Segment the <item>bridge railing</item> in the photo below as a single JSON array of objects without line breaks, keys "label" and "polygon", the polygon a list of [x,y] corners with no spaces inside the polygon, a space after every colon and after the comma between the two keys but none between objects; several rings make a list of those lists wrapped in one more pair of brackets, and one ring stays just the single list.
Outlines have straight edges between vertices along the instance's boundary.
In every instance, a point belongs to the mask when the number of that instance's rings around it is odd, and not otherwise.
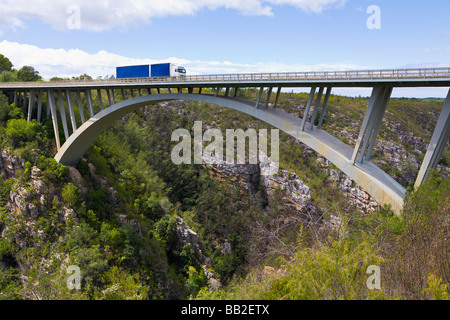
[{"label": "bridge railing", "polygon": [[[202,82],[206,83],[211,82],[246,81],[297,81],[354,80],[362,80],[417,79],[450,78],[450,68],[423,68],[421,69],[374,70],[335,71],[311,72],[288,72],[266,73],[256,73],[204,75],[193,75],[182,77],[164,77],[142,78],[111,79],[103,80],[74,80],[52,81],[26,82],[14,82],[14,86],[26,87],[29,86],[65,86],[70,84],[81,85],[84,83],[91,85],[101,84],[146,83],[165,83]],[[0,88],[11,85],[11,83],[0,83]]]}]

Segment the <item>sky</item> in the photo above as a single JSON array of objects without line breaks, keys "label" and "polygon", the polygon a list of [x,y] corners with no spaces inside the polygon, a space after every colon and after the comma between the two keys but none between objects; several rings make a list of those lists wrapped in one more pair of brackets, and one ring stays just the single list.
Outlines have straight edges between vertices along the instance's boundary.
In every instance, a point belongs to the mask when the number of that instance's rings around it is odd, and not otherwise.
[{"label": "sky", "polygon": [[[450,67],[450,0],[421,1],[415,0],[170,0],[32,0],[0,0],[0,53],[8,57],[17,69],[30,64],[46,79],[56,76],[71,77],[87,73],[93,77],[115,75],[116,66],[165,62],[173,62],[184,66],[189,74],[210,74],[264,72],[320,71],[430,67]],[[449,88],[417,88],[413,89],[394,89],[393,97],[446,97]],[[371,89],[334,89],[332,93],[368,96]]]}]

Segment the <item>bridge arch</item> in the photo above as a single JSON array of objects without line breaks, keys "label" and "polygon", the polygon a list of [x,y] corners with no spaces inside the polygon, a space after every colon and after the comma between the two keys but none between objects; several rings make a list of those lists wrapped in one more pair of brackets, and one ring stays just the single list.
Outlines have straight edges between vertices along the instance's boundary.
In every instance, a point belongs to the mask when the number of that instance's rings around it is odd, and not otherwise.
[{"label": "bridge arch", "polygon": [[217,105],[248,114],[277,128],[297,139],[329,160],[339,169],[351,178],[376,200],[382,204],[390,204],[395,212],[400,213],[403,208],[403,201],[405,194],[404,188],[380,169],[368,161],[361,163],[356,163],[352,160],[353,148],[322,130],[317,128],[311,129],[307,126],[302,131],[302,120],[298,117],[274,108],[256,108],[255,103],[241,99],[229,97],[189,93],[167,93],[162,94],[141,96],[122,101],[112,105],[96,114],[88,120],[81,126],[68,138],[55,156],[56,160],[66,165],[76,165],[86,151],[96,138],[114,123],[125,115],[151,103],[157,103],[165,101],[182,100],[203,102]]}]

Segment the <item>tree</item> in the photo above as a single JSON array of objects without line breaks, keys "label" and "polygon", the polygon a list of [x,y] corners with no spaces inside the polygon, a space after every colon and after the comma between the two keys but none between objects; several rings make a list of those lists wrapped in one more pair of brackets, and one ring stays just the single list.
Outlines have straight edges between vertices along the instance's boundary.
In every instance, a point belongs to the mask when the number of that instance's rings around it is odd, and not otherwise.
[{"label": "tree", "polygon": [[85,72],[84,74],[80,75],[79,78],[81,80],[92,80],[92,77],[91,76],[86,74]]},{"label": "tree", "polygon": [[11,71],[12,69],[13,64],[11,62],[8,58],[1,54],[0,55],[0,74],[4,71]]},{"label": "tree", "polygon": [[36,70],[31,66],[24,66],[19,70],[18,75],[18,80],[21,81],[37,81],[41,79],[40,75],[39,77],[39,72]]}]

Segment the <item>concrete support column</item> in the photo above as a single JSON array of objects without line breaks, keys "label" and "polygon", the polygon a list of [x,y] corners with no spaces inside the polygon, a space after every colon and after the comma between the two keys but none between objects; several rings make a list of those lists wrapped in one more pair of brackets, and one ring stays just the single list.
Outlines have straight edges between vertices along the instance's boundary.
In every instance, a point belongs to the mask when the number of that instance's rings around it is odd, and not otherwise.
[{"label": "concrete support column", "polygon": [[437,123],[432,137],[423,161],[417,178],[415,183],[415,187],[419,186],[424,182],[425,182],[428,176],[428,169],[436,169],[438,163],[441,158],[444,149],[446,145],[450,138],[450,89]]},{"label": "concrete support column", "polygon": [[229,95],[230,87],[226,87],[225,97],[228,97]]},{"label": "concrete support column", "polygon": [[198,94],[201,94],[202,92],[202,87],[200,87],[198,91]]},{"label": "concrete support column", "polygon": [[157,88],[157,93],[160,94],[160,88]]},{"label": "concrete support column", "polygon": [[[76,94],[77,104],[79,111],[82,124],[86,123],[85,122],[84,111],[82,102],[81,95],[80,91],[77,91]],[[86,101],[88,100],[86,96]]]},{"label": "concrete support column", "polygon": [[61,117],[61,120],[63,125],[63,129],[66,141],[69,137],[69,133],[68,129],[66,116],[64,103],[62,93],[59,89],[57,92],[58,103]]},{"label": "concrete support column", "polygon": [[273,87],[270,87],[267,95],[267,99],[266,101],[265,108],[268,108],[271,96],[273,89]]},{"label": "concrete support column", "polygon": [[125,96],[124,89],[121,89],[122,99],[123,102],[125,100]]},{"label": "concrete support column", "polygon": [[306,107],[304,112],[301,127],[301,131],[304,131],[307,119],[314,96],[315,95],[316,87],[312,87],[310,92]]},{"label": "concrete support column", "polygon": [[35,102],[35,96],[34,91],[32,88],[30,91],[30,96],[28,108],[27,117],[27,121],[31,121],[33,111]]},{"label": "concrete support column", "polygon": [[113,104],[110,91],[109,89],[106,89],[108,101],[109,103],[109,105],[112,105]]},{"label": "concrete support column", "polygon": [[16,89],[14,92],[14,104],[17,108],[18,98],[18,93]]},{"label": "concrete support column", "polygon": [[259,92],[256,104],[255,105],[255,109],[258,109],[259,108],[259,104],[264,88],[265,87],[261,87],[259,91]]},{"label": "concrete support column", "polygon": [[150,95],[153,94],[151,92],[151,88],[147,88],[147,92],[149,96]]},{"label": "concrete support column", "polygon": [[57,149],[59,151],[61,147],[58,127],[58,123],[56,110],[54,96],[53,97],[53,92],[50,90],[48,90],[47,93],[49,110],[51,111],[51,114],[54,131]]},{"label": "concrete support column", "polygon": [[112,101],[113,104],[116,104],[115,92],[114,89],[111,89],[111,93]]},{"label": "concrete support column", "polygon": [[47,100],[46,113],[46,119],[50,119],[51,110],[50,107],[49,103]]},{"label": "concrete support column", "polygon": [[375,145],[382,122],[386,109],[392,93],[393,88],[385,88],[385,91],[382,98],[381,105],[379,112],[377,112],[376,117],[374,121],[374,125],[372,133],[370,137],[370,141],[369,145],[367,149],[367,154],[365,158],[364,159],[368,161],[370,160],[372,153],[373,149]]},{"label": "concrete support column", "polygon": [[321,111],[319,122],[317,128],[320,129],[323,123],[324,118],[327,108],[328,101],[332,90],[332,87],[328,87],[326,93],[325,97]]},{"label": "concrete support column", "polygon": [[43,94],[43,90],[39,90],[38,96],[38,100],[37,115],[37,122],[41,122],[42,110],[42,104]]},{"label": "concrete support column", "polygon": [[22,111],[25,113],[27,105],[27,92],[25,89],[23,99]]},{"label": "concrete support column", "polygon": [[313,130],[314,125],[316,117],[317,117],[318,110],[320,106],[324,89],[324,87],[320,87],[313,111],[312,117],[311,118],[309,130]]},{"label": "concrete support column", "polygon": [[88,106],[88,108],[90,113],[90,117],[93,117],[94,115],[93,104],[91,91],[90,90],[86,90],[86,98]]},{"label": "concrete support column", "polygon": [[378,132],[376,129],[380,126],[393,88],[387,87],[375,87],[373,90],[361,129],[357,141],[352,158],[352,162],[362,162],[364,157],[370,158],[370,155],[365,156],[369,143],[375,142]]},{"label": "concrete support column", "polygon": [[101,89],[97,89],[97,93],[100,106],[101,110],[103,110],[103,105],[101,93]]},{"label": "concrete support column", "polygon": [[71,120],[72,129],[73,131],[71,132],[75,132],[77,129],[76,120],[73,108],[72,99],[71,94],[69,90],[66,90],[66,97],[69,111],[69,115]]},{"label": "concrete support column", "polygon": [[277,91],[277,92],[273,108],[276,108],[278,103],[279,98],[281,91],[282,88],[280,86]]},{"label": "concrete support column", "polygon": [[220,89],[220,87],[217,87],[215,94],[215,97],[217,97],[219,93]]}]

